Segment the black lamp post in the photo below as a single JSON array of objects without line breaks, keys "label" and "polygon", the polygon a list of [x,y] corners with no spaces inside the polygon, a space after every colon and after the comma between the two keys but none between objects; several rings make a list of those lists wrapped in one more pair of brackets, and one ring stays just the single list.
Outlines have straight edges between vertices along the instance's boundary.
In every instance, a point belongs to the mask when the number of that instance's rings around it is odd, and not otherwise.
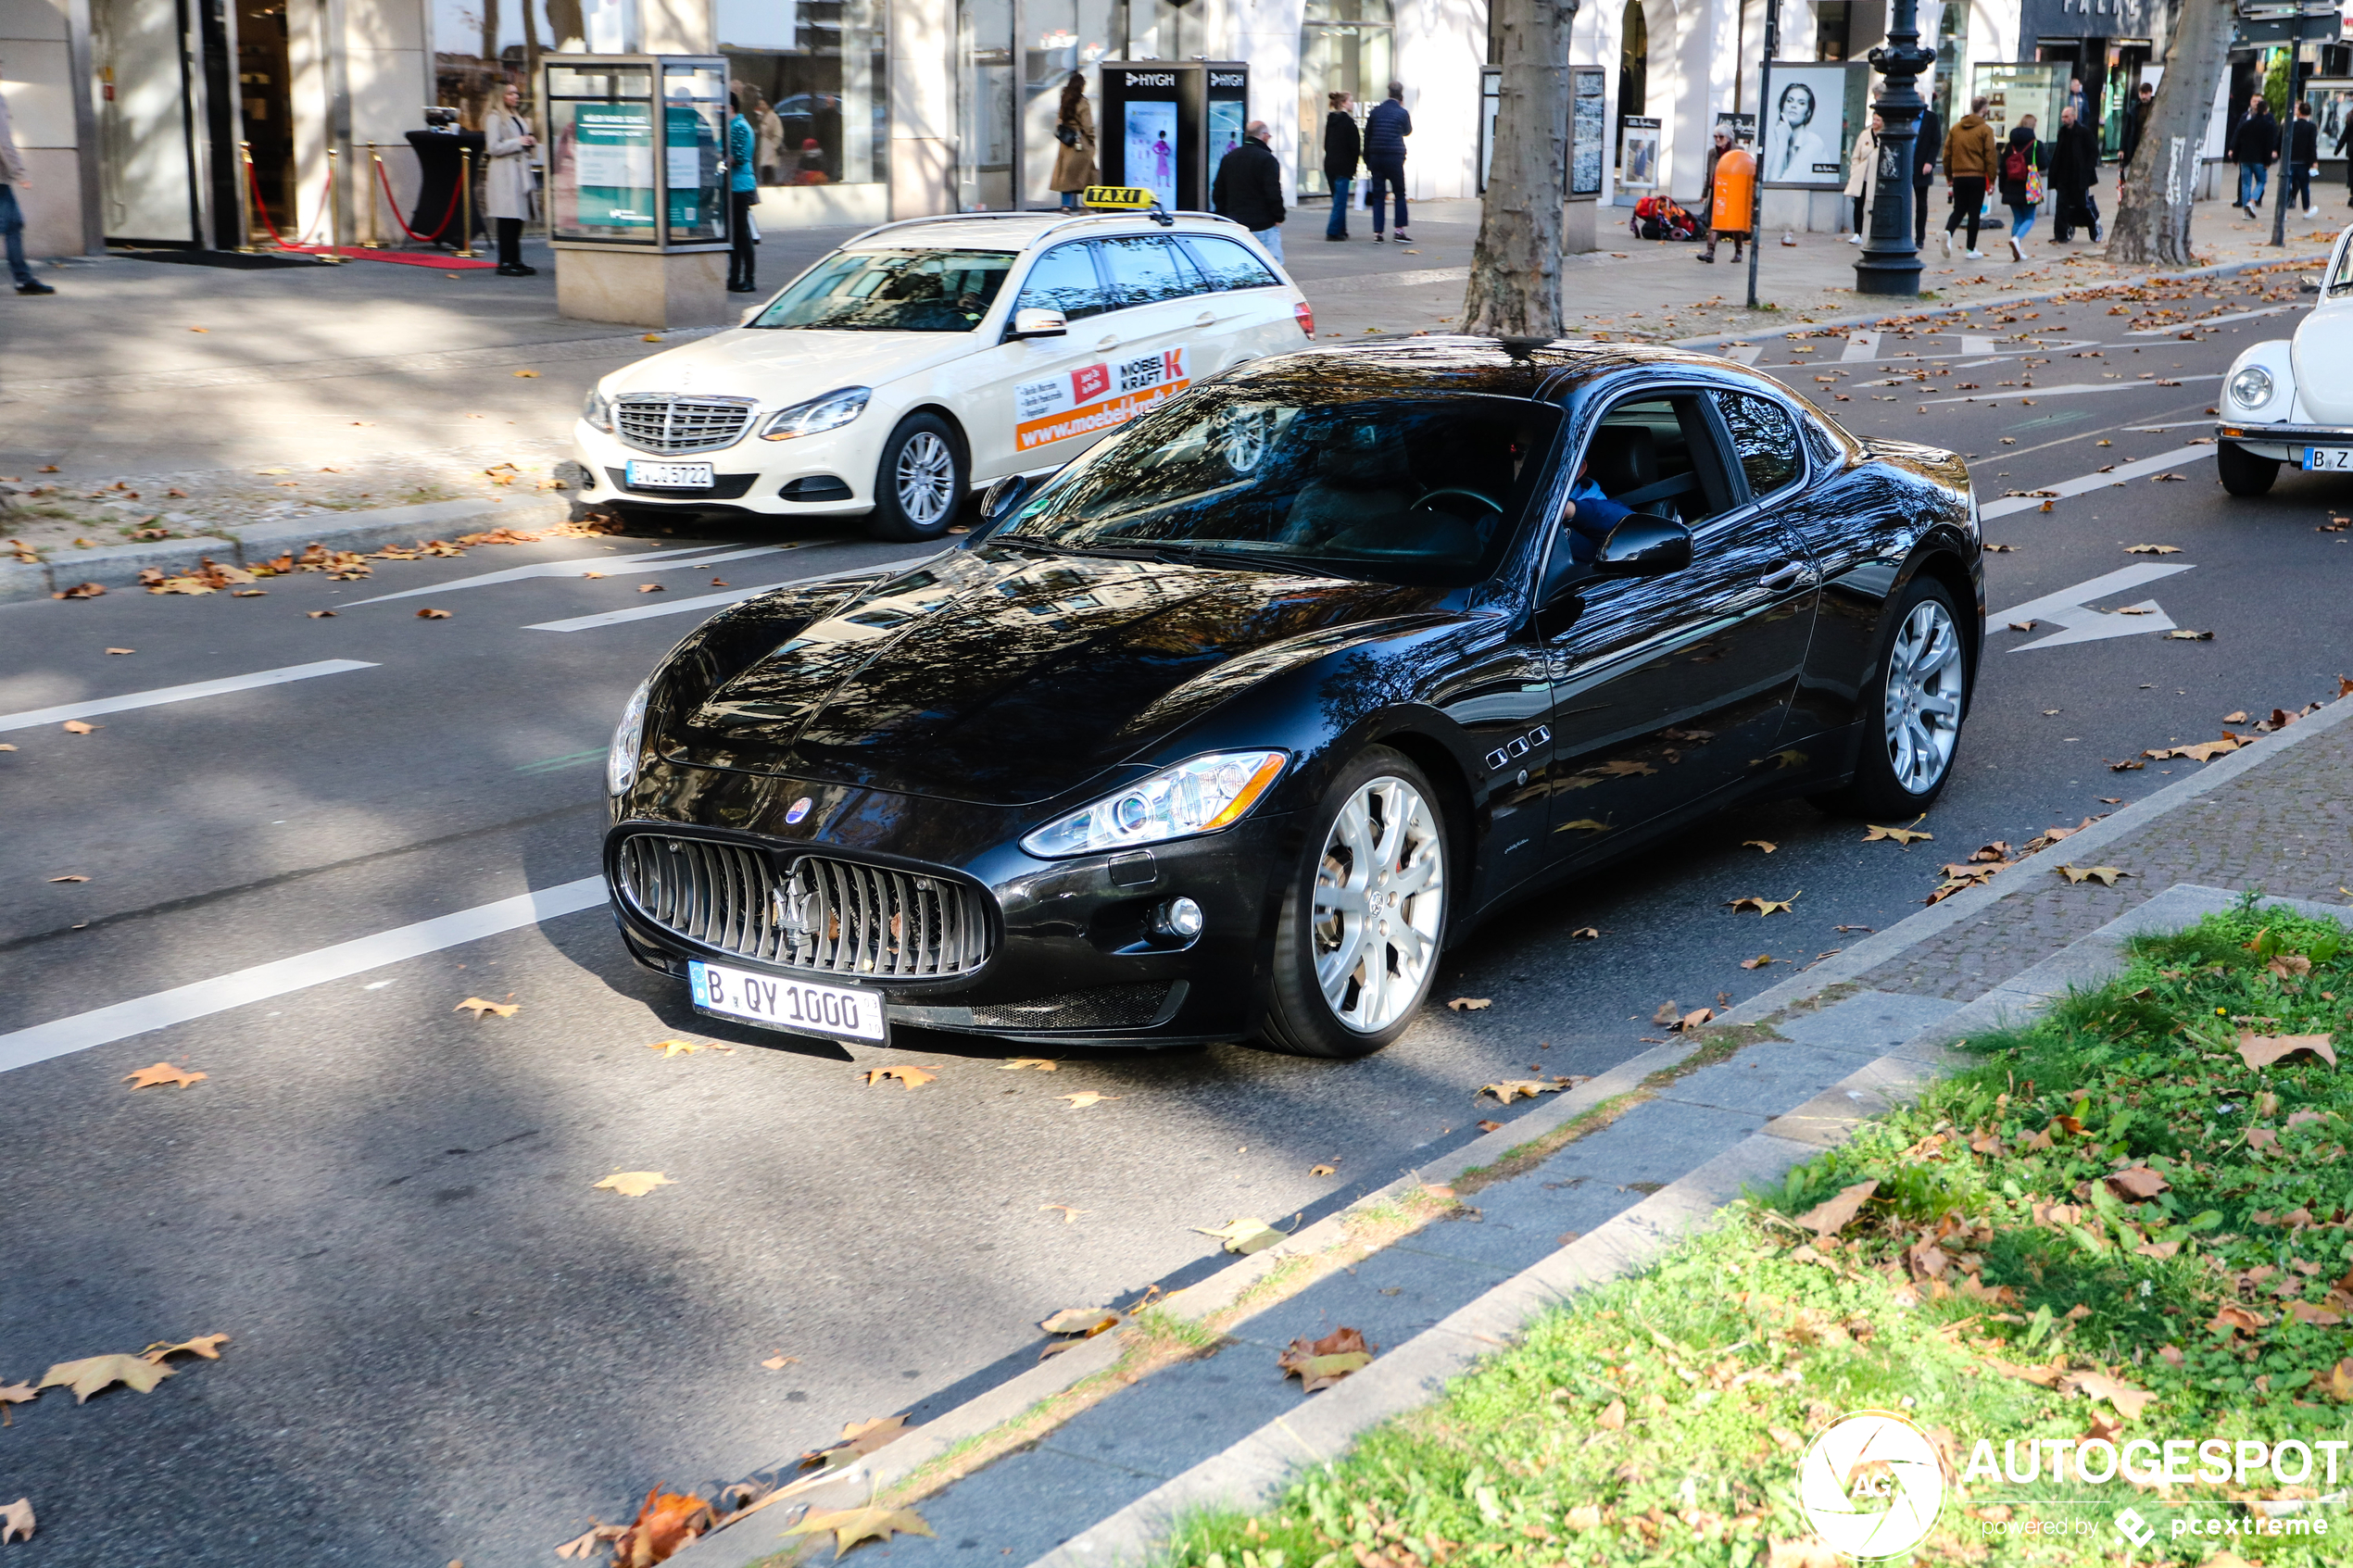
[{"label": "black lamp post", "polygon": [[1861,257],[1856,264],[1856,290],[1863,295],[1917,296],[1922,266],[1914,239],[1916,147],[1920,117],[1927,106],[1918,92],[1918,78],[1934,65],[1934,50],[1921,46],[1918,26],[1918,0],[1895,0],[1886,47],[1870,50],[1869,60],[1886,82],[1874,107],[1884,124],[1878,137],[1876,167],[1870,182],[1869,228]]}]

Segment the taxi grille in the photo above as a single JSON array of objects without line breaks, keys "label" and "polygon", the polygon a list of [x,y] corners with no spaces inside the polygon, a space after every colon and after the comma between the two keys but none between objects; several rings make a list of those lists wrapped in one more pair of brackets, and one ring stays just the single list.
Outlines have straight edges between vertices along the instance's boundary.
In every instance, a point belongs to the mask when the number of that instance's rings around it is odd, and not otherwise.
[{"label": "taxi grille", "polygon": [[991,939],[982,893],[960,882],[816,856],[800,856],[781,873],[771,855],[748,846],[686,836],[635,834],[623,841],[617,859],[621,890],[639,914],[688,941],[754,960],[855,979],[937,979],[961,976],[980,970],[991,954]]},{"label": "taxi grille", "polygon": [[742,439],[757,407],[753,399],[728,397],[691,397],[663,395],[623,396],[615,403],[613,416],[616,433],[627,445],[648,452],[673,454],[719,450]]}]

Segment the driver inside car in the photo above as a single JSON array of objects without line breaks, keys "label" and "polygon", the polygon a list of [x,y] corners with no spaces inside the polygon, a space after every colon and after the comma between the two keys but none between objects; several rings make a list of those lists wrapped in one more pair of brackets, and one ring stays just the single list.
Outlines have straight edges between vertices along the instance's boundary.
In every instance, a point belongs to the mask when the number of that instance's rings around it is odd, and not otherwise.
[{"label": "driver inside car", "polygon": [[1611,531],[1633,512],[1631,508],[1608,496],[1592,475],[1590,455],[1579,465],[1579,472],[1562,513],[1562,523],[1573,563],[1582,566],[1594,560]]}]

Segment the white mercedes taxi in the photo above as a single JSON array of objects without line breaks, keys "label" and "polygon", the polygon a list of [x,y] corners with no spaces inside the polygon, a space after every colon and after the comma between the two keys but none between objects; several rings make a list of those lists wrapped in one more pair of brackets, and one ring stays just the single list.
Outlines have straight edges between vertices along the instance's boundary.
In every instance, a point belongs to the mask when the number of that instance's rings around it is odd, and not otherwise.
[{"label": "white mercedes taxi", "polygon": [[1207,214],[984,213],[900,221],[867,231],[821,260],[737,326],[607,374],[590,393],[573,434],[588,502],[628,514],[864,516],[876,538],[917,542],[946,533],[969,491],[1005,476],[1056,470],[1113,429],[1199,380],[1238,363],[1302,346],[1313,334],[1313,314],[1300,291],[1238,223]]},{"label": "white mercedes taxi", "polygon": [[2353,473],[2353,227],[2337,236],[2317,302],[2290,337],[2256,343],[2238,355],[2226,377],[2216,429],[2219,476],[2228,493],[2244,497],[2268,493],[2283,463],[2294,463],[2306,471]]}]

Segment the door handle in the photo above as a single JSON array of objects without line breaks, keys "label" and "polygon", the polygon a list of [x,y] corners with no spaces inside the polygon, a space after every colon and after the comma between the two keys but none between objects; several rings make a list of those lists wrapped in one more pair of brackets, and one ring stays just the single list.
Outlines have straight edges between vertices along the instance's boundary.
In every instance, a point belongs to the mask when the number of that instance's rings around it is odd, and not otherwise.
[{"label": "door handle", "polygon": [[1789,561],[1760,578],[1759,585],[1769,590],[1777,590],[1798,583],[1810,581],[1814,574],[1809,567],[1800,562]]},{"label": "door handle", "polygon": [[1194,324],[1198,327],[1207,327],[1213,324],[1215,319],[1214,312],[1204,308],[1194,320]]},{"label": "door handle", "polygon": [[1116,334],[1107,334],[1099,340],[1095,346],[1098,351],[1107,350],[1117,346],[1119,340]]}]

